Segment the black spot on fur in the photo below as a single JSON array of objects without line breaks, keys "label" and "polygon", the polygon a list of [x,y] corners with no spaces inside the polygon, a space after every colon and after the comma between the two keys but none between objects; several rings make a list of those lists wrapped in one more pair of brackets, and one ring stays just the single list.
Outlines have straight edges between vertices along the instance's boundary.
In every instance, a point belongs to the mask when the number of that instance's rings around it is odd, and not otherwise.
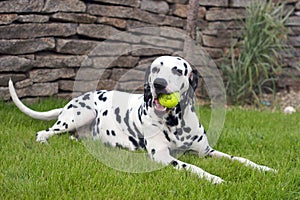
[{"label": "black spot on fur", "polygon": [[55,124],[59,125],[61,122],[62,121],[59,121]]},{"label": "black spot on fur", "polygon": [[77,115],[80,115],[82,113],[79,111],[78,110]]},{"label": "black spot on fur", "polygon": [[87,105],[86,108],[90,110],[91,110],[91,107]]},{"label": "black spot on fur", "polygon": [[174,160],[172,161],[171,162],[171,166],[172,164],[175,168],[178,164],[178,162]]},{"label": "black spot on fur", "polygon": [[114,130],[111,131],[112,136],[116,136],[116,134]]},{"label": "black spot on fur", "polygon": [[195,135],[190,139],[193,141],[197,140],[198,136],[196,135]]},{"label": "black spot on fur", "polygon": [[169,126],[177,126],[178,125],[178,121],[177,117],[172,115],[173,114],[169,114],[167,118],[166,119],[166,124]]},{"label": "black spot on fur", "polygon": [[89,100],[90,98],[90,94],[87,94],[83,96],[83,100]]},{"label": "black spot on fur", "polygon": [[132,143],[136,148],[137,150],[139,147],[138,142],[131,136],[130,135],[128,139],[130,139],[128,140],[132,142]]},{"label": "black spot on fur", "polygon": [[188,71],[187,67],[188,68],[186,63],[184,61],[183,65],[184,63],[185,70],[184,75],[187,76]]},{"label": "black spot on fur", "polygon": [[162,62],[159,63],[163,66],[164,63]]},{"label": "black spot on fur", "polygon": [[177,57],[177,60],[181,60],[181,58],[179,57]]},{"label": "black spot on fur", "polygon": [[101,92],[101,93],[98,98],[99,100],[105,102],[107,99],[108,98],[104,96],[105,94],[105,92]]},{"label": "black spot on fur", "polygon": [[177,66],[176,66],[172,68],[172,73],[176,75],[181,76],[183,74],[182,70],[177,68]]},{"label": "black spot on fur", "polygon": [[73,107],[73,104],[71,104],[66,108],[69,109]]},{"label": "black spot on fur", "polygon": [[120,123],[121,123],[120,109],[119,107],[115,109],[115,113],[117,122]]},{"label": "black spot on fur", "polygon": [[108,110],[105,110],[102,114],[103,116],[107,116],[108,112]]},{"label": "black spot on fur", "polygon": [[198,140],[197,142],[199,142],[203,139],[203,135],[201,135]]},{"label": "black spot on fur", "polygon": [[106,133],[109,137],[110,133],[109,130],[106,130]]},{"label": "black spot on fur", "polygon": [[154,149],[153,150],[152,148],[151,153],[153,156],[156,152],[156,150]]},{"label": "black spot on fur", "polygon": [[188,133],[192,132],[191,131],[191,128],[189,127],[184,127],[183,130]]},{"label": "black spot on fur", "polygon": [[165,136],[166,139],[170,142],[171,141],[167,131],[165,129],[163,132]]},{"label": "black spot on fur", "polygon": [[182,167],[185,168],[188,166],[186,164],[182,164]]},{"label": "black spot on fur", "polygon": [[86,103],[80,102],[79,103],[81,107],[85,107],[87,105],[85,104]]},{"label": "black spot on fur", "polygon": [[52,129],[55,131],[60,131],[60,129],[56,128],[57,129]]},{"label": "black spot on fur", "polygon": [[127,110],[126,115],[124,118],[124,121],[127,126],[127,129],[130,134],[134,137],[136,137],[136,135],[134,131],[132,129],[129,122],[129,110]]}]

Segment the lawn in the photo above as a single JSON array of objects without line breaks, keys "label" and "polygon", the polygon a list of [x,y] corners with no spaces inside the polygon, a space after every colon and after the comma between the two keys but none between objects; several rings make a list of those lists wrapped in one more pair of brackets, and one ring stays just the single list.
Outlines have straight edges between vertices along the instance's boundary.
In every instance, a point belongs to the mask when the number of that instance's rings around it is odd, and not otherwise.
[{"label": "lawn", "polygon": [[[232,108],[227,110],[225,125],[219,140],[215,148],[234,155],[246,157],[255,162],[277,169],[279,173],[262,173],[242,165],[242,164],[224,159],[201,158],[187,154],[180,157],[181,160],[194,164],[213,174],[221,177],[227,182],[220,185],[214,185],[209,182],[200,179],[188,172],[175,170],[170,166],[153,172],[143,173],[127,173],[118,171],[108,167],[99,161],[89,153],[83,143],[70,140],[68,135],[56,136],[50,139],[49,145],[35,143],[35,133],[39,130],[45,129],[53,123],[31,119],[20,112],[14,105],[2,102],[0,106],[0,148],[1,152],[0,173],[0,182],[1,186],[0,199],[300,199],[300,114],[286,115],[279,112],[242,110],[237,108]],[[46,100],[29,106],[37,110],[46,110],[61,106],[64,102],[60,100]],[[200,115],[203,123],[207,128],[210,118],[210,108],[200,108]]]}]

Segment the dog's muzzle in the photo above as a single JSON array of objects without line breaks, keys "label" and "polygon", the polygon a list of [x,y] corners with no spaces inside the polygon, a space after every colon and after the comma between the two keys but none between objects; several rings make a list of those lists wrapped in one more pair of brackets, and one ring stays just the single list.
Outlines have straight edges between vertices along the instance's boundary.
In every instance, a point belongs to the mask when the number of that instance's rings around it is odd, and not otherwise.
[{"label": "dog's muzzle", "polygon": [[161,78],[156,78],[153,83],[155,96],[154,95],[153,104],[155,109],[155,113],[159,115],[162,115],[166,113],[171,109],[161,105],[159,102],[158,97],[162,94],[170,94],[171,92],[172,91],[168,91],[167,87],[168,85],[167,81],[165,79]]}]

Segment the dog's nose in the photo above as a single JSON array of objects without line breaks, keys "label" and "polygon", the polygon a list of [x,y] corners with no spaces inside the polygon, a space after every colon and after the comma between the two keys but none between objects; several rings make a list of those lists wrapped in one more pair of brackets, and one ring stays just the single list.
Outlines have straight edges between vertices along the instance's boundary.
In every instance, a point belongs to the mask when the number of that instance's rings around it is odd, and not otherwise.
[{"label": "dog's nose", "polygon": [[167,81],[165,79],[161,78],[156,78],[153,83],[154,84],[154,88],[160,90],[165,89],[167,86]]}]

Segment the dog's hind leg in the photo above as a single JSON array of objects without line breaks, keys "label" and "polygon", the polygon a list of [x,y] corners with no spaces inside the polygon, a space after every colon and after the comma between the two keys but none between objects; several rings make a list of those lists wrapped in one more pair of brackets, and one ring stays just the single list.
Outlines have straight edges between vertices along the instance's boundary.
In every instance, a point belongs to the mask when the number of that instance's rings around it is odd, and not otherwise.
[{"label": "dog's hind leg", "polygon": [[64,132],[74,131],[76,128],[75,123],[69,123],[63,122],[59,120],[51,127],[51,128],[37,132],[37,136],[36,141],[42,143],[47,142],[48,139],[53,136],[57,134],[66,133]]},{"label": "dog's hind leg", "polygon": [[59,115],[58,119],[54,125],[51,128],[44,130],[38,132],[37,135],[36,141],[39,142],[47,142],[48,139],[53,136],[57,134],[59,134],[67,132],[72,132],[82,127],[90,125],[95,118],[96,115],[94,111],[85,109],[80,112],[76,110],[75,113],[78,112],[75,115],[73,110],[65,110]]},{"label": "dog's hind leg", "polygon": [[268,171],[277,172],[277,171],[273,169],[266,166],[260,165],[253,162],[247,159],[242,157],[238,157],[232,156],[222,152],[214,150],[211,150],[209,154],[208,155],[212,157],[223,158],[227,158],[233,161],[237,161],[253,168],[262,171]]}]

